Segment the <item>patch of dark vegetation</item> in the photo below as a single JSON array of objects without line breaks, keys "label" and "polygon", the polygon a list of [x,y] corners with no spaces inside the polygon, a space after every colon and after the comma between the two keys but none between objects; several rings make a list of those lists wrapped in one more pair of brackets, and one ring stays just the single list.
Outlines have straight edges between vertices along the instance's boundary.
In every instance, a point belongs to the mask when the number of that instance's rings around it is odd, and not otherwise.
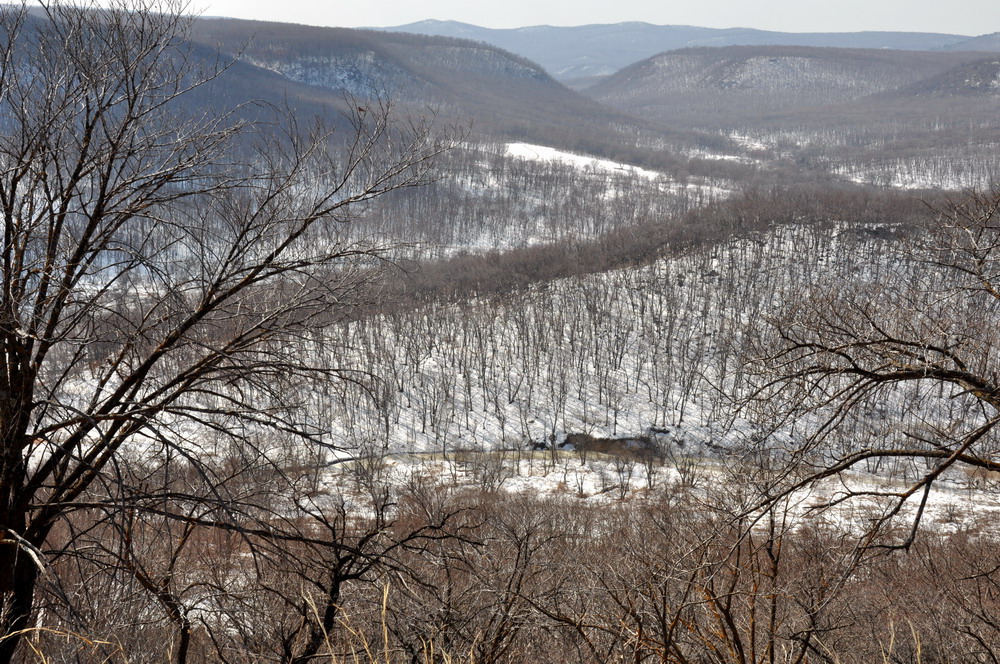
[{"label": "patch of dark vegetation", "polygon": [[693,210],[677,218],[648,221],[613,231],[597,239],[572,241],[475,254],[462,254],[446,260],[430,262],[411,262],[404,265],[405,273],[399,280],[385,287],[391,301],[404,307],[436,300],[460,300],[467,297],[501,295],[525,289],[551,280],[598,273],[620,268],[648,264],[658,259],[738,237],[750,236],[781,224],[846,222],[872,226],[856,230],[887,239],[897,239],[926,222],[928,206],[939,204],[938,198],[919,197],[911,193],[848,185],[803,185],[794,187],[750,188],[725,201]]},{"label": "patch of dark vegetation", "polygon": [[654,439],[648,435],[644,435],[615,438],[599,437],[584,433],[573,433],[566,436],[565,440],[558,445],[559,449],[574,450],[582,454],[593,453],[639,459],[658,458],[663,455]]}]

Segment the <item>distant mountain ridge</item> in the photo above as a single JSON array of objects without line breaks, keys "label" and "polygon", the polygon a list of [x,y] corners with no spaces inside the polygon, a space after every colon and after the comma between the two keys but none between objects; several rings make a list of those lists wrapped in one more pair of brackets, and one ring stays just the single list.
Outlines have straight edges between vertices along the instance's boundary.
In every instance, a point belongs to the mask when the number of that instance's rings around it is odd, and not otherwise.
[{"label": "distant mountain ridge", "polygon": [[452,21],[429,20],[405,25],[376,29],[478,40],[505,49],[539,63],[556,78],[564,82],[585,81],[609,75],[633,63],[665,51],[702,46],[799,46],[906,50],[1000,50],[1000,39],[991,40],[953,34],[901,32],[811,33],[790,33],[741,28],[718,29],[690,26],[660,25],[638,22],[587,25],[572,27],[537,26],[512,29],[493,29]]},{"label": "distant mountain ridge", "polygon": [[[943,147],[994,144],[1000,85],[1000,56],[980,52],[783,46],[698,47],[670,51],[633,63],[581,92],[568,88],[535,62],[485,42],[456,37],[221,19],[197,19],[190,39],[210,63],[216,50],[237,61],[208,87],[195,93],[206,109],[224,100],[252,115],[262,106],[247,101],[259,100],[273,107],[289,106],[306,117],[318,113],[339,122],[337,109],[369,106],[363,99],[376,92],[405,112],[424,117],[433,113],[442,127],[454,123],[469,132],[469,142],[528,142],[672,173],[737,180],[759,170],[763,160],[814,159],[821,171],[836,159],[868,177],[854,154],[873,155],[887,143],[923,156]],[[780,177],[798,177],[798,170],[787,170]]]},{"label": "distant mountain ridge", "polygon": [[665,52],[633,64],[600,81],[585,92],[605,104],[651,119],[703,128],[715,122],[724,124],[739,117],[746,119],[799,110],[826,108],[869,99],[883,107],[886,115],[900,112],[900,99],[916,96],[941,98],[956,94],[990,96],[998,91],[996,56],[971,52],[945,52],[802,47],[798,46],[732,46],[720,48],[692,48]]},{"label": "distant mountain ridge", "polygon": [[225,57],[238,58],[239,75],[227,76],[220,86],[261,87],[257,96],[280,99],[284,93],[294,106],[310,109],[324,105],[334,108],[343,103],[344,92],[362,99],[374,93],[383,94],[397,104],[410,107],[419,115],[434,112],[442,122],[470,125],[477,134],[496,139],[534,142],[622,159],[621,149],[633,151],[637,134],[648,130],[645,122],[565,87],[534,62],[486,43],[458,38],[358,29],[335,28],[230,19],[198,19],[193,28],[192,40],[203,49],[219,49]]},{"label": "distant mountain ridge", "polygon": [[985,34],[944,47],[942,50],[957,51],[971,51],[994,52],[1000,52],[1000,32],[996,32],[989,34]]}]

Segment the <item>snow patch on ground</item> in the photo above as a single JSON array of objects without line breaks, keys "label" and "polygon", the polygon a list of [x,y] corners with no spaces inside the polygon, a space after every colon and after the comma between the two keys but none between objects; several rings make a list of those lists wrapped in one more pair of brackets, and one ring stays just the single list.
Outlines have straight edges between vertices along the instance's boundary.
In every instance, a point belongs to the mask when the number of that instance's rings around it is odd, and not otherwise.
[{"label": "snow patch on ground", "polygon": [[744,134],[733,132],[728,135],[732,140],[742,147],[748,150],[767,150],[769,146],[765,143],[757,138]]},{"label": "snow patch on ground", "polygon": [[759,161],[745,156],[719,153],[715,153],[707,150],[697,149],[685,151],[685,157],[698,159],[720,161],[733,161],[741,163],[759,163]]},{"label": "snow patch on ground", "polygon": [[661,177],[662,173],[622,163],[590,156],[577,154],[549,147],[526,143],[508,143],[506,146],[508,155],[513,157],[536,161],[555,161],[570,165],[580,169],[589,169],[599,171],[616,172],[623,172],[644,177],[651,180]]},{"label": "snow patch on ground", "polygon": [[993,182],[992,174],[951,169],[944,171],[929,168],[912,167],[908,164],[894,164],[891,169],[884,168],[844,167],[834,168],[833,172],[854,183],[906,190],[937,189],[949,191],[960,191],[972,188],[986,188]]},{"label": "snow patch on ground", "polygon": [[[759,498],[745,492],[746,478],[760,472],[757,468],[741,474],[739,465],[707,457],[671,457],[645,463],[633,457],[592,453],[588,455],[565,450],[550,451],[454,451],[445,456],[438,454],[392,454],[383,460],[379,474],[383,482],[403,486],[421,478],[434,484],[451,488],[506,492],[548,498],[565,498],[595,504],[634,503],[663,500],[667,496],[685,495],[706,506],[722,502],[739,512],[737,496],[743,495],[749,517],[764,515],[753,508]],[[910,485],[906,481],[853,471],[806,487],[774,502],[772,508],[792,527],[823,524],[859,535],[869,531],[892,511]],[[920,528],[940,533],[992,530],[1000,513],[1000,496],[996,482],[986,484],[971,482],[937,482],[922,502],[923,491],[914,492],[888,524],[908,531],[920,511]],[[324,484],[330,495],[339,495],[357,481],[350,462],[326,476]]]}]

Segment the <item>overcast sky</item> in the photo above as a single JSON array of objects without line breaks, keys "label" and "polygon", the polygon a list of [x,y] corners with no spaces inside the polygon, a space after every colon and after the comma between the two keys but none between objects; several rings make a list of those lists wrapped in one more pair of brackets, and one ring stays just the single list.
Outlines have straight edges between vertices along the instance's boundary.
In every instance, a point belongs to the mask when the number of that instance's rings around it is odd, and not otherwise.
[{"label": "overcast sky", "polygon": [[474,0],[355,0],[349,1],[291,0],[194,0],[193,7],[210,16],[225,16],[329,26],[395,26],[426,19],[454,20],[487,27],[506,28],[548,24],[565,26],[629,21],[722,28],[742,27],[795,32],[828,32],[872,30],[937,32],[976,35],[1000,31],[1000,0],[828,0],[819,2],[796,0],[495,0],[485,2]]}]

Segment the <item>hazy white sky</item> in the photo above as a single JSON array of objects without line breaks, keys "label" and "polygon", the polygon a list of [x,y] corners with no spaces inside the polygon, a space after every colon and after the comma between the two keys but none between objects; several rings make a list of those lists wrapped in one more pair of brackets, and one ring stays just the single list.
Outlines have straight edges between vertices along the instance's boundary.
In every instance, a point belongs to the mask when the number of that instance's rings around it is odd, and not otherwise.
[{"label": "hazy white sky", "polygon": [[875,30],[938,32],[975,35],[1000,31],[1000,0],[700,0],[333,0],[193,0],[193,7],[210,16],[225,16],[329,26],[395,26],[425,19],[455,20],[487,27],[504,28],[538,25],[575,25],[629,21],[724,28],[743,27],[795,32],[825,32]]}]

